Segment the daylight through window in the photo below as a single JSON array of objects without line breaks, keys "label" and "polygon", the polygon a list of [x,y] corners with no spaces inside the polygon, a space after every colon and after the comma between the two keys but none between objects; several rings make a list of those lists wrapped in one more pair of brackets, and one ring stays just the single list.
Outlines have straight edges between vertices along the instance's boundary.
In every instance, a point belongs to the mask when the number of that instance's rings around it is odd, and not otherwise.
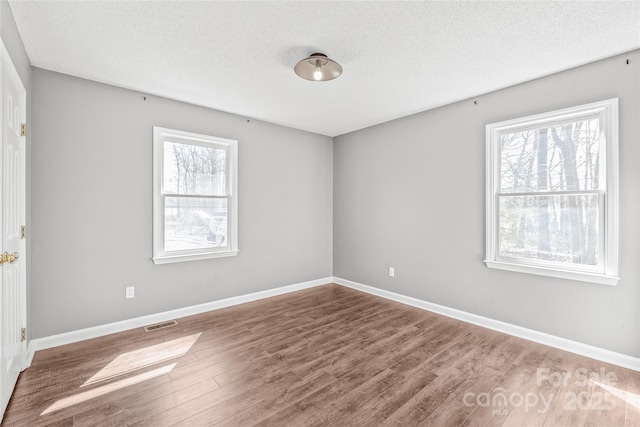
[{"label": "daylight through window", "polygon": [[156,264],[237,255],[237,141],[169,129],[154,127],[154,250],[153,259]]},{"label": "daylight through window", "polygon": [[487,125],[487,265],[491,267],[615,285],[617,277],[617,99],[515,120]]}]

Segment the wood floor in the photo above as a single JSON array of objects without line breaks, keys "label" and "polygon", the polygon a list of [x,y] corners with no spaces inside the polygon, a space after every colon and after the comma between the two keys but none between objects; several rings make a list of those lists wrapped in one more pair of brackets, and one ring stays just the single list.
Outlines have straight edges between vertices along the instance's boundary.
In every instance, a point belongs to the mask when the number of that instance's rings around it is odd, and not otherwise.
[{"label": "wood floor", "polygon": [[175,326],[150,332],[139,329],[37,352],[31,367],[21,374],[2,426],[170,426],[315,426],[640,426],[640,373],[540,345],[335,285],[328,285],[182,319]]}]

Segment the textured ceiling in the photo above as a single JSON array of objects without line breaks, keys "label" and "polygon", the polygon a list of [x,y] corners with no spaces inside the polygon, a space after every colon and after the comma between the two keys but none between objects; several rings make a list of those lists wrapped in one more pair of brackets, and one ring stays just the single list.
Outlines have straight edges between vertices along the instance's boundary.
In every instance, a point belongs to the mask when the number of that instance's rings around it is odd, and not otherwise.
[{"label": "textured ceiling", "polygon": [[[33,66],[170,98],[330,136],[337,135],[526,81],[640,47],[640,2],[602,1],[548,2],[544,1],[468,2],[327,2],[111,1],[9,1],[16,23]],[[292,69],[297,61],[316,51],[325,53],[343,66],[345,74],[329,82],[308,82],[297,77]]]}]

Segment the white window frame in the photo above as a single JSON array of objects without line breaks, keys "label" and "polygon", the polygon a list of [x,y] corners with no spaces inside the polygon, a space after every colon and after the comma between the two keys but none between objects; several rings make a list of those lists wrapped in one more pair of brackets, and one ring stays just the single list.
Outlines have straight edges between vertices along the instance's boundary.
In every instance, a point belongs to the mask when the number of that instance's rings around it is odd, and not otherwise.
[{"label": "white window frame", "polygon": [[[238,184],[237,173],[238,167],[237,140],[233,140],[154,126],[153,131],[153,254],[152,259],[155,264],[162,264],[234,256],[238,254]],[[227,246],[222,248],[208,248],[173,251],[166,251],[164,247],[165,210],[165,197],[185,196],[164,192],[164,142],[172,142],[212,147],[226,151],[227,165],[225,170],[226,176],[227,194],[223,197],[227,199],[227,228]]]},{"label": "white window frame", "polygon": [[[485,265],[491,268],[615,286],[618,281],[618,196],[618,98],[607,100],[516,119],[486,125],[486,254]],[[528,260],[502,257],[498,255],[500,167],[501,167],[501,152],[500,135],[522,129],[529,129],[536,126],[543,127],[558,123],[595,117],[600,117],[600,176],[605,178],[599,187],[601,232],[601,261],[599,267],[579,266],[574,267],[548,261]]]}]

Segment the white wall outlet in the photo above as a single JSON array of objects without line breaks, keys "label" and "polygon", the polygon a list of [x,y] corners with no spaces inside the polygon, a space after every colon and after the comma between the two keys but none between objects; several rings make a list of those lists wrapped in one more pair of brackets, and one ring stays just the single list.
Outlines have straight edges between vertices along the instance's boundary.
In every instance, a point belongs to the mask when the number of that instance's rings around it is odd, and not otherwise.
[{"label": "white wall outlet", "polygon": [[134,286],[130,286],[125,288],[125,298],[128,299],[136,297],[135,296]]},{"label": "white wall outlet", "polygon": [[389,267],[389,271],[388,273],[390,277],[394,277],[395,275],[395,268],[391,267]]}]

